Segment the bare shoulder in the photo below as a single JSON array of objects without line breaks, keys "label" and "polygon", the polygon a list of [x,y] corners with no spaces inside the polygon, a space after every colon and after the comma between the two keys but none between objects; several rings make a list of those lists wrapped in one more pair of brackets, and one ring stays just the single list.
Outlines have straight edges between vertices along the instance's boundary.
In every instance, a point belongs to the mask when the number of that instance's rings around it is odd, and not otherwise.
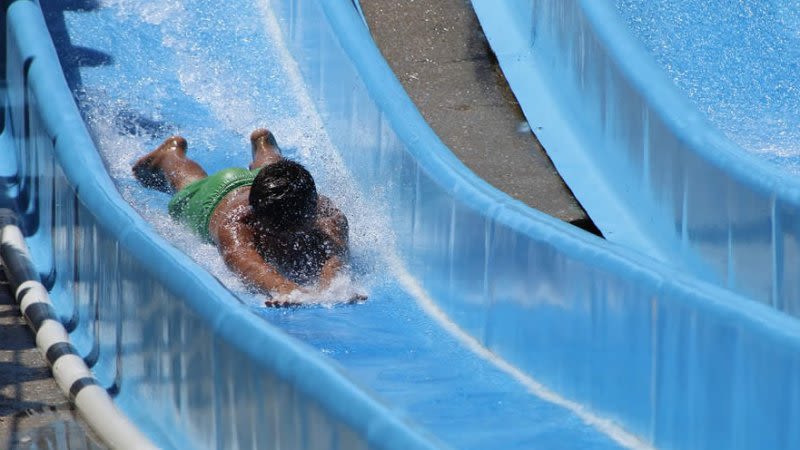
[{"label": "bare shoulder", "polygon": [[317,211],[317,218],[318,223],[329,223],[332,225],[343,226],[347,227],[347,219],[343,212],[327,197],[320,195],[318,200]]},{"label": "bare shoulder", "polygon": [[349,227],[347,218],[341,210],[327,197],[320,195],[318,200],[316,225],[337,244],[343,247],[347,246]]},{"label": "bare shoulder", "polygon": [[317,211],[317,215],[322,216],[339,215],[339,214],[343,215],[342,213],[330,198],[322,195],[318,195]]},{"label": "bare shoulder", "polygon": [[249,206],[249,188],[246,187],[235,190],[223,198],[213,211],[209,223],[209,230],[210,234],[215,241],[222,244],[221,239],[224,235],[246,233],[249,229],[249,219],[251,214],[251,210]]}]

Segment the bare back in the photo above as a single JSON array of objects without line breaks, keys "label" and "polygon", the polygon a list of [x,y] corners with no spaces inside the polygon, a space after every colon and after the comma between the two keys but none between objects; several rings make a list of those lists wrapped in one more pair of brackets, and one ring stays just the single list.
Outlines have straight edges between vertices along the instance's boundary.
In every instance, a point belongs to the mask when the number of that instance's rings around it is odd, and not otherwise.
[{"label": "bare back", "polygon": [[[213,211],[209,224],[209,232],[229,266],[258,285],[270,284],[285,285],[286,289],[313,282],[323,274],[324,267],[330,260],[345,260],[348,244],[348,225],[345,217],[327,197],[319,196],[316,217],[311,226],[296,230],[268,230],[257,221],[249,204],[250,188],[246,186],[235,190],[228,194]],[[266,277],[270,280],[258,282]]]}]

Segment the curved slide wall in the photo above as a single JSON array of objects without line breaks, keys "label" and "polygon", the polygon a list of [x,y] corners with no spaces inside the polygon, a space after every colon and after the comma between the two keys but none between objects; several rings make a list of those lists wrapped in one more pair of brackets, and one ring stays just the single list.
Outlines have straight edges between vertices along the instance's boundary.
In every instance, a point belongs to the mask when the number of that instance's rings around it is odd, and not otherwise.
[{"label": "curved slide wall", "polygon": [[472,1],[497,57],[535,132],[546,147],[557,168],[608,239],[630,247],[792,315],[800,315],[800,279],[794,275],[800,267],[798,212],[800,208],[800,185],[796,178],[768,166],[722,136],[680,92],[619,18],[612,2],[587,0],[549,1],[530,0]]},{"label": "curved slide wall", "polygon": [[[800,392],[800,333],[795,322],[771,310],[672,272],[532,211],[488,187],[463,168],[424,125],[380,59],[354,11],[336,2],[273,2],[289,42],[330,136],[368,193],[375,184],[384,187],[402,264],[431,314],[450,316],[452,333],[466,333],[462,341],[476,350],[505,357],[505,368],[527,384],[532,376],[563,397],[540,394],[577,412],[582,420],[608,432],[611,419],[648,442],[665,447],[734,448],[792,448],[800,443],[796,424]],[[435,445],[355,387],[325,359],[272,328],[241,306],[209,275],[161,239],[119,198],[94,150],[60,76],[50,44],[43,44],[37,8],[18,0],[9,13],[8,73],[10,113],[3,137],[19,145],[21,208],[29,213],[30,244],[40,256],[52,255],[51,282],[61,315],[74,327],[73,338],[94,365],[99,379],[118,392],[118,404],[163,445],[274,445],[275,440],[294,448],[360,447],[419,448]],[[584,414],[593,410],[606,420]],[[166,276],[163,267],[176,268]]]}]

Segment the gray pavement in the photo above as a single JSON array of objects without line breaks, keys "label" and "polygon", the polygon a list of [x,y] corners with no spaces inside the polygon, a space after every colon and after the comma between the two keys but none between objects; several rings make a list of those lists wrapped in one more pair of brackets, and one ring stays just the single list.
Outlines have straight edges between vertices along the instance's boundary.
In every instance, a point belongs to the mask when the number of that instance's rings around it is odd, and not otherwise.
[{"label": "gray pavement", "polygon": [[558,174],[546,153],[530,129],[487,43],[469,0],[361,0],[361,6],[374,39],[402,84],[427,121],[442,140],[476,174],[500,190],[540,211],[599,234],[582,208]]}]

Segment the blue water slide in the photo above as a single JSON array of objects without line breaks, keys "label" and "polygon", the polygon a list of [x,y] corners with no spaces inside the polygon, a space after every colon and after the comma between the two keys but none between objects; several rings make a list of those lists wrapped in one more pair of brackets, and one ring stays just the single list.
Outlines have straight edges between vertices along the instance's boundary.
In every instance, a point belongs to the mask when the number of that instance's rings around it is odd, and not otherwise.
[{"label": "blue water slide", "polygon": [[[492,47],[532,127],[547,149],[558,170],[607,238],[792,315],[800,313],[800,279],[794,275],[800,266],[798,211],[800,209],[800,183],[795,174],[741,147],[754,137],[775,130],[773,141],[785,146],[778,136],[782,126],[771,125],[763,105],[791,102],[793,80],[769,80],[791,72],[794,53],[775,54],[789,37],[791,25],[780,17],[792,18],[791,2],[662,2],[570,0],[557,2],[535,0],[472,1]],[[794,123],[790,113],[771,121],[776,124]],[[788,68],[764,74],[780,60]]]},{"label": "blue water slide", "polygon": [[[794,448],[800,444],[797,413],[800,402],[800,329],[795,319],[535,212],[476,178],[445,148],[419,115],[380,56],[356,10],[349,1],[291,1],[171,2],[167,5],[131,0],[42,5],[16,0],[7,11],[5,125],[1,134],[6,201],[24,215],[28,243],[76,347],[121,409],[160,446],[171,448],[246,447],[269,448]],[[269,310],[225,269],[213,247],[193,237],[164,213],[168,195],[143,189],[130,176],[130,163],[170,133],[186,134],[192,156],[210,170],[247,163],[247,133],[260,124],[272,127],[286,155],[304,162],[314,174],[321,189],[342,207],[351,221],[352,274],[307,307]],[[338,303],[351,291],[368,292],[370,299],[356,306]]]}]

